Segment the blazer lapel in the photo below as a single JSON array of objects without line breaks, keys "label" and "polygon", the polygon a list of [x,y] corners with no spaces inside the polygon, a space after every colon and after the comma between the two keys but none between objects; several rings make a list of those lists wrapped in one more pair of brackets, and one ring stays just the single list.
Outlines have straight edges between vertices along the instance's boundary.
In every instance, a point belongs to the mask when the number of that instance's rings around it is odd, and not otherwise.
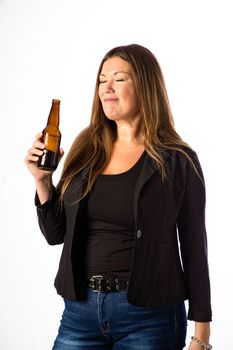
[{"label": "blazer lapel", "polygon": [[[147,153],[140,173],[136,184],[133,201],[134,209],[135,225],[137,222],[137,211],[139,198],[140,192],[145,184],[151,177],[153,175],[157,172],[159,171],[159,169],[157,164]],[[162,151],[161,152],[163,156],[165,162],[168,156],[167,152]]]},{"label": "blazer lapel", "polygon": [[74,177],[71,182],[67,189],[64,200],[65,200],[65,204],[66,208],[67,218],[69,221],[69,230],[73,233],[75,226],[76,218],[81,205],[83,201],[83,200],[79,201],[82,195],[85,184],[86,185],[88,177],[89,167],[87,167],[81,172],[75,176]]}]

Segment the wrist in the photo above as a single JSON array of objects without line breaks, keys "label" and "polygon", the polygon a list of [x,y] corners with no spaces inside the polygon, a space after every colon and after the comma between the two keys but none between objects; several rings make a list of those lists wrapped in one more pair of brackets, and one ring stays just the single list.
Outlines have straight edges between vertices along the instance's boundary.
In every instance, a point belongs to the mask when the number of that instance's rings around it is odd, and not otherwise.
[{"label": "wrist", "polygon": [[210,323],[208,322],[195,322],[195,331],[194,336],[198,338],[201,341],[208,344],[209,343],[210,333]]},{"label": "wrist", "polygon": [[36,189],[39,200],[41,205],[42,205],[50,199],[53,186],[51,175],[50,177],[39,180],[36,180]]},{"label": "wrist", "polygon": [[35,183],[37,187],[43,187],[47,189],[51,189],[53,185],[52,180],[52,176],[50,175],[48,176],[47,176],[41,179],[42,178],[37,179],[36,177],[35,179]]}]

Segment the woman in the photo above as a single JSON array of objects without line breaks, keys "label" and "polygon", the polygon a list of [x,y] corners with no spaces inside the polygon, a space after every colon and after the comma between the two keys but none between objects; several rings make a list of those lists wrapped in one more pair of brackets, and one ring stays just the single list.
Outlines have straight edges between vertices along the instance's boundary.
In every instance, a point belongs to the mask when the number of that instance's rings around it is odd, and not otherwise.
[{"label": "woman", "polygon": [[188,319],[195,321],[195,333],[188,350],[210,349],[209,341],[211,316],[210,295],[204,215],[205,207],[205,191],[202,171],[196,154],[180,137],[175,130],[162,73],[156,58],[148,49],[135,44],[115,48],[108,52],[103,59],[98,72],[90,125],[76,138],[67,156],[61,178],[56,188],[52,184],[52,173],[38,169],[37,164],[38,157],[43,153],[44,145],[40,142],[41,134],[38,135],[24,162],[36,180],[36,202],[40,227],[49,244],[64,244],[58,272],[55,282],[56,290],[64,299],[65,307],[58,335],[54,344],[53,350],[95,349],[134,350],[181,350],[185,347],[186,327],[186,315],[183,301],[189,299]]}]

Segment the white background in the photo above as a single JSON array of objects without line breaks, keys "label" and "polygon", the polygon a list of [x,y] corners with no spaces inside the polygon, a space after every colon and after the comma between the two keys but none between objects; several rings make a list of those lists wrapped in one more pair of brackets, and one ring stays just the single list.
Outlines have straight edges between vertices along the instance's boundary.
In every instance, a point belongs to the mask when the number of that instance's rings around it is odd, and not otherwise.
[{"label": "white background", "polygon": [[[89,123],[96,72],[102,57],[109,49],[118,45],[136,43],[146,46],[155,53],[163,70],[177,129],[182,136],[198,153],[206,179],[207,193],[207,210],[206,217],[209,241],[209,257],[212,286],[213,320],[211,341],[216,349],[233,350],[232,329],[232,315],[233,311],[232,288],[232,258],[232,198],[233,194],[232,179],[232,96],[233,66],[232,39],[233,27],[231,1],[185,0],[172,1],[126,0],[0,0],[0,100],[1,200],[0,291],[0,348],[4,350],[50,350],[59,325],[63,304],[52,285],[57,270],[61,247],[49,247],[39,230],[34,205],[34,182],[22,161],[35,136],[45,125],[52,98],[61,98],[61,114],[62,146],[67,152],[76,134]],[[188,339],[193,332],[193,323],[189,322]],[[56,184],[61,169],[61,165],[53,178]]]}]

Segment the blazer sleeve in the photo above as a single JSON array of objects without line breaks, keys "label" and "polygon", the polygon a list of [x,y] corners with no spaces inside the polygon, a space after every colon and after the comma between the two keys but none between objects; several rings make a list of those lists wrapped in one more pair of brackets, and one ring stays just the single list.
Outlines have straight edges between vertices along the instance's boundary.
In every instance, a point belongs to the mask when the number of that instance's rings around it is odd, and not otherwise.
[{"label": "blazer sleeve", "polygon": [[38,220],[41,231],[50,245],[54,245],[63,243],[64,241],[66,223],[65,216],[65,209],[59,203],[58,198],[59,200],[59,195],[54,186],[53,188],[50,199],[41,206],[37,193],[36,192],[35,199],[35,204],[37,208],[37,212]]},{"label": "blazer sleeve", "polygon": [[196,172],[193,166],[187,161],[185,166],[186,178],[186,186],[180,211],[177,224],[180,243],[181,254],[186,284],[188,292],[189,306],[188,315],[188,319],[200,322],[206,322],[211,321],[212,315],[210,297],[210,287],[208,261],[207,246],[207,240],[205,222],[205,204],[206,200],[204,179],[201,167],[197,155],[193,152],[192,158],[198,174]]}]

